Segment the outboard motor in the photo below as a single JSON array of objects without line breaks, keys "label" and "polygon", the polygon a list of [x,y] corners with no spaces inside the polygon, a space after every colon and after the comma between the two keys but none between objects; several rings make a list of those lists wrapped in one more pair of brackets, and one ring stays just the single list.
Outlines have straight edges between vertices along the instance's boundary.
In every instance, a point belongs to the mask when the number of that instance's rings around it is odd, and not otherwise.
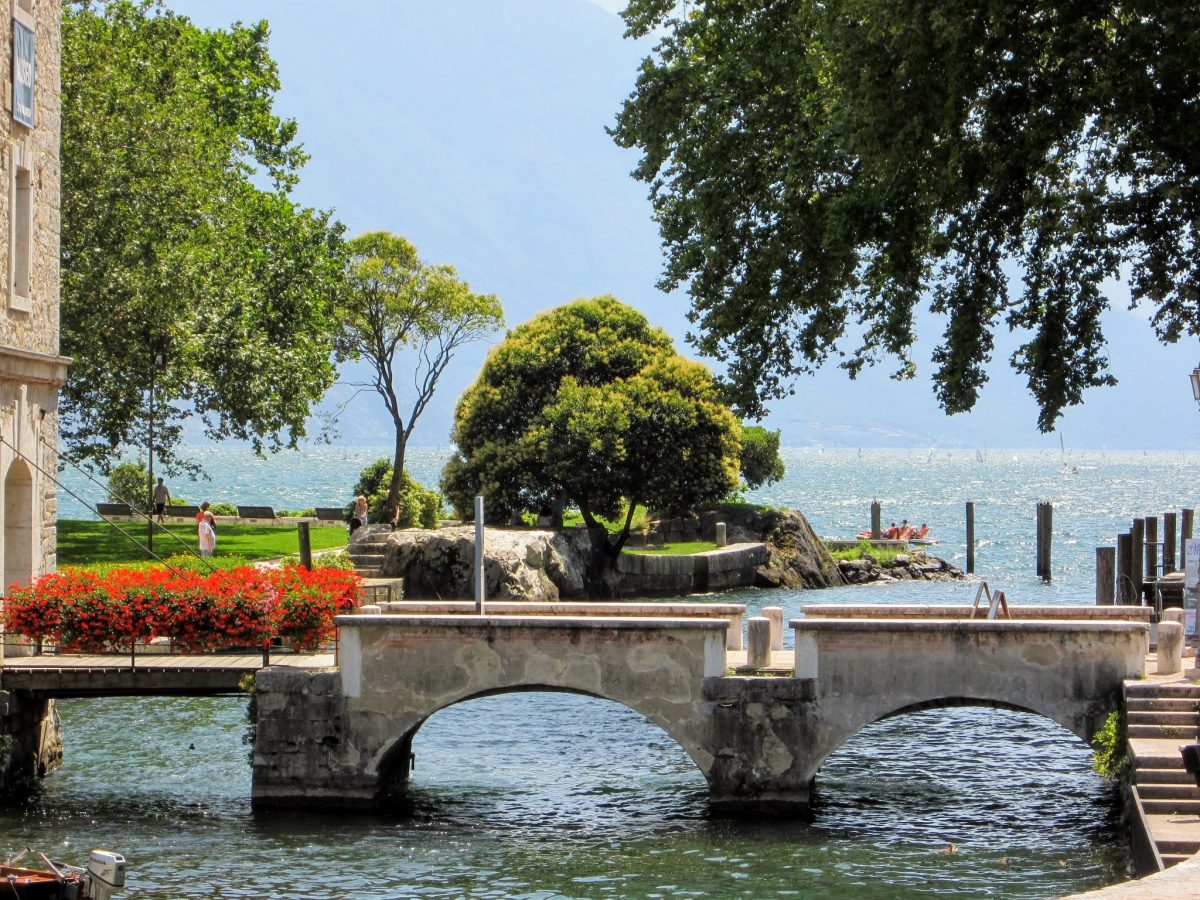
[{"label": "outboard motor", "polygon": [[84,877],[87,883],[88,896],[94,900],[109,900],[114,889],[124,887],[125,883],[125,860],[122,855],[104,850],[92,850]]}]

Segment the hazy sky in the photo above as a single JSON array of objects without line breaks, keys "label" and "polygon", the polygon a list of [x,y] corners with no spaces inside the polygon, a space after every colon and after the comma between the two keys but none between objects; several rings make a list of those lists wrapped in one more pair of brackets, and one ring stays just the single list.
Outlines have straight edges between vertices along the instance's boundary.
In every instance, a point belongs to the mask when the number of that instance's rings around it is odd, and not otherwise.
[{"label": "hazy sky", "polygon": [[[332,6],[322,0],[168,0],[170,6],[209,28],[265,17],[272,25],[271,51],[281,70],[280,112],[298,119],[301,139],[311,156],[296,194],[302,203],[334,211],[352,234],[381,227],[407,236],[429,262],[453,263],[474,288],[499,295],[511,327],[539,310],[580,297],[609,292],[636,306],[673,334],[685,353],[687,297],[662,294],[655,286],[663,262],[644,186],[628,177],[638,155],[615,147],[604,131],[633,85],[638,63],[652,45],[624,40],[619,0],[359,0]],[[835,368],[798,383],[796,395],[772,405],[769,426],[781,428],[785,445],[876,446],[1057,447],[1058,437],[1036,432],[1036,411],[1022,383],[1006,366],[1015,339],[1000,334],[982,400],[972,414],[947,417],[937,407],[928,379],[928,358],[945,324],[926,316],[915,352],[921,377],[903,385],[888,380],[885,365],[851,382]],[[1112,365],[1120,387],[1089,392],[1084,407],[1067,411],[1060,427],[1070,448],[1200,447],[1200,415],[1188,389],[1187,374],[1200,360],[1196,342],[1165,349],[1156,342],[1144,316],[1126,312],[1123,290],[1114,285],[1114,310],[1107,319]],[[446,444],[454,402],[477,371],[486,348],[478,345],[457,360],[417,433],[418,445]],[[383,440],[388,433],[379,401],[366,395],[353,401],[341,429],[347,443]]]}]

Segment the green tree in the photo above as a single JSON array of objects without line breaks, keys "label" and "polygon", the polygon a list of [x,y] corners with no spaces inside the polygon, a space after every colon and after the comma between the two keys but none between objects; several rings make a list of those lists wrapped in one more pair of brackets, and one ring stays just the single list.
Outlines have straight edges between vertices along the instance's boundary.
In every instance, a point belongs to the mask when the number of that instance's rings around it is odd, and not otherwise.
[{"label": "green tree", "polygon": [[[677,356],[666,333],[649,325],[644,315],[609,296],[572,302],[541,314],[513,330],[489,355],[477,380],[459,399],[453,436],[458,450],[443,472],[443,491],[463,517],[470,516],[472,495],[483,494],[489,519],[506,522],[513,512],[563,501],[578,508],[593,537],[597,560],[618,555],[626,540],[636,505],[683,511],[724,497],[737,485],[739,428],[712,374],[702,365]],[[624,527],[610,540],[596,516],[614,519],[623,513]]]},{"label": "green tree", "polygon": [[[1200,219],[1200,163],[1192,126],[1200,99],[1200,36],[1193,2],[1141,0],[1119,5],[1071,1],[879,3],[873,0],[711,0],[679,5],[669,0],[631,0],[624,14],[630,36],[662,35],[616,120],[615,141],[644,153],[634,175],[647,183],[667,251],[664,287],[688,284],[700,351],[727,362],[733,393],[745,414],[760,414],[765,402],[788,393],[794,377],[838,356],[851,375],[887,356],[898,362],[895,378],[913,376],[914,311],[927,299],[946,330],[933,356],[935,391],[947,413],[971,410],[984,383],[996,329],[1005,324],[1024,340],[1009,361],[1027,380],[1044,431],[1090,387],[1112,384],[1101,325],[1106,280],[1128,275],[1132,305],[1146,311],[1161,342],[1200,335],[1200,264],[1194,224]],[[850,321],[857,349],[841,349]]]},{"label": "green tree", "polygon": [[[437,492],[427,489],[404,471],[395,520],[396,526],[402,528],[414,527],[437,528],[442,511],[441,499]],[[354,494],[368,497],[368,521],[392,521],[389,515],[389,494],[393,473],[392,462],[386,458],[381,458],[364,468],[354,489]],[[353,506],[353,502],[347,506],[347,518]]]},{"label": "green tree", "polygon": [[[440,377],[460,346],[480,339],[503,326],[503,312],[495,295],[475,294],[450,265],[426,265],[418,257],[415,247],[402,237],[381,231],[362,234],[348,242],[347,289],[338,301],[337,314],[340,328],[336,348],[340,359],[363,359],[370,365],[372,380],[367,386],[379,394],[394,424],[395,438],[385,515],[389,522],[398,511],[404,489],[406,447],[417,422],[434,395]],[[403,395],[397,383],[398,360],[412,371],[412,393]]]},{"label": "green tree", "polygon": [[748,487],[754,489],[780,481],[785,476],[785,466],[779,454],[780,434],[778,430],[772,432],[760,426],[753,425],[749,426],[743,425],[741,435],[740,472]]},{"label": "green tree", "polygon": [[152,1],[66,2],[62,27],[62,350],[74,359],[62,397],[64,450],[106,470],[116,447],[142,446],[149,415],[146,402],[154,350],[167,350],[167,369],[155,373],[155,453],[170,472],[182,463],[176,453],[184,420],[196,415],[211,439],[248,439],[258,451],[296,445],[310,410],[334,379],[330,306],[342,280],[341,229],[325,214],[298,207],[288,197],[306,157],[295,142],[296,123],[276,117],[271,106],[279,83],[276,65],[267,53],[267,23],[206,32]]}]

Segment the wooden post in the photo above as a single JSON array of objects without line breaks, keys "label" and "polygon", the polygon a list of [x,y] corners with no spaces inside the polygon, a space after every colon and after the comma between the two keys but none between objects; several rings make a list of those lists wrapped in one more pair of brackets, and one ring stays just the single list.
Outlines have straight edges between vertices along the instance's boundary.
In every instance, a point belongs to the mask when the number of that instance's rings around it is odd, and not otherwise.
[{"label": "wooden post", "polygon": [[1176,563],[1177,517],[1175,512],[1166,512],[1163,517],[1164,526],[1163,543],[1163,570],[1164,574],[1176,571]]},{"label": "wooden post", "polygon": [[1046,501],[1038,503],[1037,512],[1036,557],[1036,574],[1047,582],[1051,581],[1051,540],[1053,515],[1051,502]]},{"label": "wooden post", "polygon": [[1110,606],[1114,604],[1114,575],[1116,551],[1115,547],[1096,547],[1096,585],[1095,590],[1096,606]]},{"label": "wooden post", "polygon": [[1141,517],[1133,519],[1131,533],[1130,581],[1133,594],[1132,604],[1142,605],[1144,581],[1144,573],[1143,564],[1144,560],[1145,526],[1145,520]]},{"label": "wooden post", "polygon": [[1040,500],[1036,507],[1035,548],[1035,575],[1041,578],[1044,574],[1043,557],[1042,558],[1043,547],[1042,539],[1044,510],[1043,504]]},{"label": "wooden post", "polygon": [[1152,516],[1145,519],[1145,580],[1150,581],[1158,577],[1158,518]]},{"label": "wooden post", "polygon": [[974,536],[974,504],[971,500],[966,503],[966,574],[973,574],[974,570],[975,541]]},{"label": "wooden post", "polygon": [[1180,547],[1178,567],[1181,570],[1185,568],[1186,554],[1186,541],[1193,537],[1194,510],[1185,508],[1181,511]]},{"label": "wooden post", "polygon": [[870,521],[871,535],[872,539],[878,540],[882,537],[881,522],[881,505],[877,500],[871,502],[870,511]]},{"label": "wooden post", "polygon": [[308,522],[297,522],[300,563],[302,567],[308,570],[312,570],[312,556],[310,532]]},{"label": "wooden post", "polygon": [[1128,532],[1117,535],[1116,561],[1117,581],[1117,597],[1119,605],[1131,605],[1134,601],[1130,573],[1132,550],[1132,537]]}]

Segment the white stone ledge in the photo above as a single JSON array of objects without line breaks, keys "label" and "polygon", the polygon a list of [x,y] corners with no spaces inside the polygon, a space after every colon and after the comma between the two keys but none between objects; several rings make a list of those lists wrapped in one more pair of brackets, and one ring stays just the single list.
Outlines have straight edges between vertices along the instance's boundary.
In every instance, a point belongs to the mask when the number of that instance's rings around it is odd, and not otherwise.
[{"label": "white stone ledge", "polygon": [[609,629],[630,630],[674,629],[723,631],[729,625],[725,619],[691,618],[554,617],[524,616],[410,616],[390,614],[338,615],[334,622],[342,628],[382,627],[457,629],[528,628],[553,629],[605,630]]},{"label": "white stone ledge", "polygon": [[[845,619],[852,618],[872,618],[889,619],[922,618],[938,619],[970,618],[973,607],[969,605],[908,605],[864,604],[848,605],[823,604],[803,607],[804,619],[829,618]],[[1133,606],[1023,606],[1009,603],[1008,610],[1010,619],[1077,620],[1109,620],[1150,622],[1152,611],[1151,607]],[[987,615],[987,608],[980,608],[975,615]]]},{"label": "white stone ledge", "polygon": [[851,618],[843,619],[823,618],[819,619],[791,619],[788,625],[798,632],[834,631],[841,632],[941,632],[963,631],[1036,633],[1047,632],[1149,633],[1149,625],[1144,622],[1030,619],[1008,620],[966,619],[879,619]]}]

